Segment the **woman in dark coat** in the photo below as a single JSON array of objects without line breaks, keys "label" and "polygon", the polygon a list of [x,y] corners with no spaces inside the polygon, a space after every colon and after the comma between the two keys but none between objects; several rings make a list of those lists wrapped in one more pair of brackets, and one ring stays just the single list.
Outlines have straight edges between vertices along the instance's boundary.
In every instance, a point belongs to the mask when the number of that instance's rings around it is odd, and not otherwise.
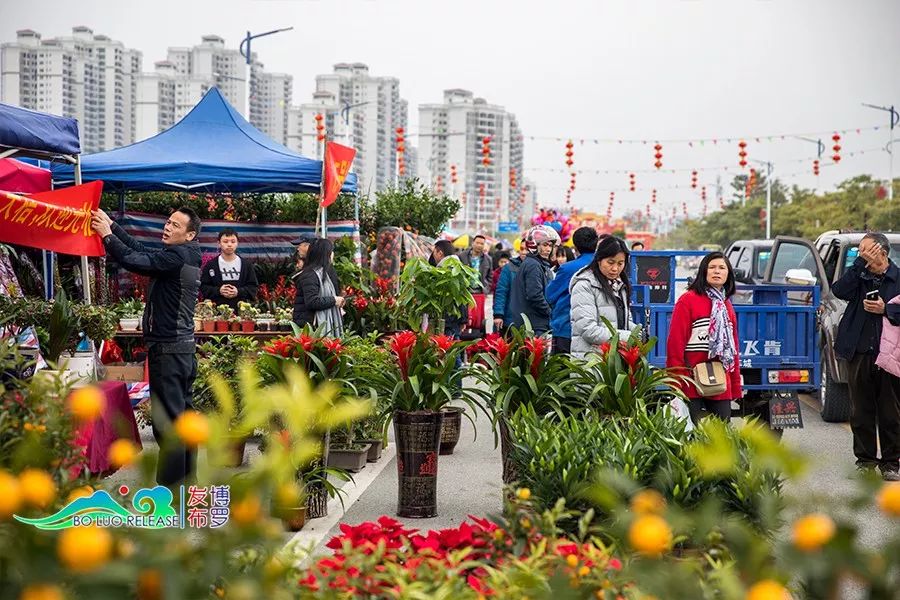
[{"label": "woman in dark coat", "polygon": [[339,337],[342,333],[342,319],[340,310],[344,303],[344,297],[339,295],[340,285],[332,264],[334,243],[326,239],[316,239],[310,245],[301,271],[295,278],[296,293],[293,311],[293,321],[300,327],[310,324],[314,328],[325,325],[324,334]]}]

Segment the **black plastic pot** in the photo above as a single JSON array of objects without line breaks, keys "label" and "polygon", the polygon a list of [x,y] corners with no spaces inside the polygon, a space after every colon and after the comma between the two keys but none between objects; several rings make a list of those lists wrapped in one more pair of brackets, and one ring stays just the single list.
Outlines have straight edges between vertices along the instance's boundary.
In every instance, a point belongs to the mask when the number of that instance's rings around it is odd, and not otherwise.
[{"label": "black plastic pot", "polygon": [[397,456],[398,480],[398,516],[410,518],[428,518],[437,516],[437,472],[443,414],[439,411],[419,411],[415,412],[395,411],[393,418]]}]

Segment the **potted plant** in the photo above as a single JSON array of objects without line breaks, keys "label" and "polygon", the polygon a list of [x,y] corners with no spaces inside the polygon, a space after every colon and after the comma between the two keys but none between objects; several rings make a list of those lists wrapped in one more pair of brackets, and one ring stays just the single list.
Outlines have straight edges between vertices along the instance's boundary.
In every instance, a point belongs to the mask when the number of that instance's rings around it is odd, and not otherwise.
[{"label": "potted plant", "polygon": [[400,278],[400,290],[398,304],[406,316],[410,327],[420,331],[423,327],[423,316],[429,315],[429,331],[443,335],[446,315],[462,316],[469,306],[473,306],[475,302],[470,290],[478,281],[478,275],[476,271],[456,260],[447,261],[442,267],[432,266],[420,258],[414,258],[407,263]]},{"label": "potted plant", "polygon": [[329,498],[338,497],[343,507],[343,498],[347,492],[333,483],[336,481],[353,482],[352,476],[342,469],[326,466],[322,458],[301,469],[299,475],[306,492],[306,515],[309,519],[325,517],[328,513],[327,503]]},{"label": "potted plant", "polygon": [[367,462],[371,443],[357,442],[355,438],[355,429],[352,423],[344,427],[332,430],[330,438],[327,464],[329,467],[340,468],[350,472],[357,472],[364,468]]},{"label": "potted plant", "polygon": [[234,316],[234,311],[230,306],[222,304],[216,307],[216,311],[217,319],[215,325],[215,332],[225,332],[229,331],[230,322]]},{"label": "potted plant", "polygon": [[202,331],[206,333],[211,333],[215,331],[216,313],[216,306],[211,300],[205,300],[201,302],[198,302],[195,308],[195,329],[196,327],[196,323],[199,319]]},{"label": "potted plant", "polygon": [[292,317],[292,311],[287,308],[276,308],[274,313],[275,317],[276,329],[274,330],[288,332],[293,331],[291,326],[293,322]]},{"label": "potted plant", "polygon": [[464,409],[460,407],[451,406],[442,408],[443,413],[441,434],[440,451],[440,455],[452,455],[460,437],[461,425],[461,420]]},{"label": "potted plant", "polygon": [[134,298],[120,303],[118,308],[120,316],[119,319],[119,326],[124,331],[137,331],[141,325],[141,321],[144,309],[144,304],[138,299]]},{"label": "potted plant", "polygon": [[457,367],[457,360],[466,345],[443,335],[431,336],[403,330],[388,339],[388,348],[393,357],[389,367],[382,372],[374,375],[372,384],[379,396],[386,398],[381,417],[391,416],[394,426],[399,484],[398,497],[398,515],[413,518],[433,517],[437,515],[437,472],[441,433],[442,409],[453,401],[461,401],[472,408],[481,407],[479,391],[461,385],[467,370]]},{"label": "potted plant", "polygon": [[64,351],[73,347],[73,339],[77,336],[79,323],[72,305],[64,291],[60,289],[55,299],[53,300],[46,331],[47,335],[47,342],[40,345],[43,357],[58,370],[44,370],[45,376],[56,377],[64,384],[69,383],[72,378],[72,373],[66,369],[66,365],[60,363],[60,358]]},{"label": "potted plant", "polygon": [[495,435],[499,434],[503,464],[503,481],[508,484],[516,480],[516,473],[510,457],[513,442],[507,420],[521,405],[530,405],[545,418],[563,416],[586,405],[590,389],[585,386],[586,378],[581,363],[565,355],[549,355],[545,339],[532,337],[513,329],[509,341],[495,332],[467,348],[472,376],[481,383],[487,400]]},{"label": "potted plant", "polygon": [[241,331],[245,333],[250,333],[254,331],[255,327],[255,323],[254,319],[258,316],[259,312],[251,303],[245,302],[238,302],[238,311],[241,321]]},{"label": "potted plant", "polygon": [[[243,400],[238,383],[238,376],[241,364],[252,359],[257,350],[258,344],[252,337],[226,335],[213,337],[198,347],[197,374],[193,388],[193,406],[199,411],[205,413],[219,412],[221,408],[214,391],[213,382],[215,377],[221,378],[233,393],[233,424],[239,422],[243,414]],[[233,431],[229,432],[228,449],[231,455],[231,460],[228,466],[241,466],[243,459],[247,436]]]},{"label": "potted plant", "polygon": [[261,331],[270,331],[271,327],[274,323],[274,314],[266,312],[263,312],[258,314],[255,318],[255,326],[256,330]]}]

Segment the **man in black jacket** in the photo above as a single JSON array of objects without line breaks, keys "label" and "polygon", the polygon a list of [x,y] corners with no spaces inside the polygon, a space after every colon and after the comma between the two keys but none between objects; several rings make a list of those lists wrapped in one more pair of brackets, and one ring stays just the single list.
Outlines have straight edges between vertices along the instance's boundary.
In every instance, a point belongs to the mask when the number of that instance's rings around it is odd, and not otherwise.
[{"label": "man in black jacket", "polygon": [[[900,324],[900,306],[885,304],[900,293],[900,270],[889,258],[890,244],[885,235],[878,233],[868,233],[859,245],[859,256],[854,263],[832,287],[833,296],[848,302],[838,327],[835,351],[838,358],[848,361],[849,387],[851,410],[850,422],[857,465],[861,469],[880,467],[884,480],[900,481],[900,379],[876,366],[875,362],[879,352],[884,315],[893,323]],[[881,459],[877,458],[880,441]]]},{"label": "man in black jacket", "polygon": [[464,265],[474,268],[479,274],[480,287],[474,288],[479,293],[488,293],[490,289],[490,285],[493,271],[492,259],[485,251],[486,238],[481,234],[474,236],[471,248],[461,254],[459,258]]},{"label": "man in black jacket", "polygon": [[220,254],[206,264],[201,276],[201,292],[205,298],[219,304],[225,304],[237,311],[239,301],[255,300],[258,288],[257,278],[253,264],[237,254],[239,240],[237,232],[230,228],[226,228],[219,231],[218,238]]},{"label": "man in black jacket", "polygon": [[181,208],[171,214],[164,227],[162,238],[163,248],[158,250],[148,249],[135,240],[101,210],[94,211],[91,227],[102,237],[107,254],[129,271],[150,277],[150,287],[142,322],[144,340],[148,350],[149,381],[152,398],[152,423],[154,436],[161,448],[157,471],[157,483],[171,487],[180,483],[193,472],[195,454],[171,435],[173,422],[186,410],[192,409],[192,387],[197,371],[193,317],[198,295],[202,254],[196,238],[200,229],[200,219],[191,208]]}]

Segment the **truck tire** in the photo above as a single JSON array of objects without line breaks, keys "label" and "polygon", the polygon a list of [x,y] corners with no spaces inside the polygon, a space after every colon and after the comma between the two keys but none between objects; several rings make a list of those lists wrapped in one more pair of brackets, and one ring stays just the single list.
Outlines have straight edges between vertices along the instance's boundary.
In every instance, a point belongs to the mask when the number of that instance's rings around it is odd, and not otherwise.
[{"label": "truck tire", "polygon": [[822,406],[821,415],[824,422],[844,422],[848,421],[850,414],[850,408],[849,389],[847,385],[838,383],[834,381],[830,373],[826,360],[823,358],[821,367],[822,377],[822,381],[820,389],[820,399]]}]

